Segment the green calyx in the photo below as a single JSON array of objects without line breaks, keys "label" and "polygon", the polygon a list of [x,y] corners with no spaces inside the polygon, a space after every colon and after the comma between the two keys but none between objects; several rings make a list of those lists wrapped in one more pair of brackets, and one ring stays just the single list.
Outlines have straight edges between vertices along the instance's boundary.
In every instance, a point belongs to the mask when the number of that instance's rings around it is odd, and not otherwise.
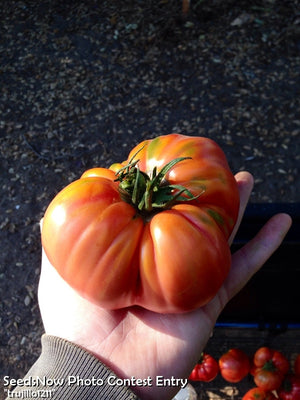
[{"label": "green calyx", "polygon": [[276,366],[275,365],[272,360],[268,360],[264,365],[262,368],[264,370],[272,372],[276,372],[277,370]]},{"label": "green calyx", "polygon": [[122,199],[136,207],[141,213],[150,213],[164,209],[168,209],[173,205],[179,202],[184,202],[194,200],[201,195],[195,196],[187,189],[180,185],[170,185],[165,178],[166,174],[178,163],[191,157],[181,157],[173,160],[168,163],[158,172],[156,166],[153,170],[150,176],[139,169],[138,164],[139,160],[134,161],[130,160],[128,164],[123,167],[116,173],[117,177],[116,181],[120,181],[119,187],[119,191]]}]

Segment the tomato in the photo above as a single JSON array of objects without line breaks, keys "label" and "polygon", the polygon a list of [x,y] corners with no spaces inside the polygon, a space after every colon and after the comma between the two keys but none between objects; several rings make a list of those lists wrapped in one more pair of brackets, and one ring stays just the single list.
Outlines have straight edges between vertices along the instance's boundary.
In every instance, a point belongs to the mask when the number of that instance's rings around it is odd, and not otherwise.
[{"label": "tomato", "polygon": [[280,352],[276,350],[271,349],[267,347],[262,347],[258,349],[254,355],[253,362],[255,367],[254,374],[254,381],[257,386],[265,390],[275,390],[279,388],[285,375],[286,375],[289,369],[289,362],[285,356]]},{"label": "tomato", "polygon": [[225,380],[233,383],[241,381],[250,371],[250,362],[247,354],[240,349],[233,348],[231,349],[220,357],[219,362],[220,373]]},{"label": "tomato", "polygon": [[201,354],[201,357],[199,361],[194,368],[189,377],[189,380],[209,382],[216,378],[218,374],[219,370],[218,362],[210,355],[205,352]]},{"label": "tomato", "polygon": [[282,385],[277,392],[279,397],[279,399],[286,400],[300,400],[300,377],[293,374],[291,374],[286,376],[282,384]]},{"label": "tomato", "polygon": [[256,387],[251,389],[243,396],[242,400],[276,400],[276,398],[273,394],[272,392],[268,392],[258,387]]},{"label": "tomato", "polygon": [[204,305],[214,297],[229,272],[231,261],[228,239],[237,219],[239,207],[239,195],[236,182],[221,148],[213,141],[207,138],[171,134],[144,141],[139,144],[130,152],[127,161],[115,164],[108,168],[94,168],[84,173],[81,178],[70,184],[53,199],[45,213],[42,229],[42,243],[49,260],[66,282],[86,298],[107,309],[118,309],[133,305],[138,305],[159,313],[174,313],[190,311]]},{"label": "tomato", "polygon": [[283,378],[283,377],[280,373],[276,371],[272,371],[264,369],[260,369],[254,376],[254,381],[257,386],[262,388],[265,390],[275,390],[279,388],[282,382]]},{"label": "tomato", "polygon": [[295,375],[300,376],[300,354],[298,354],[295,360],[294,367],[294,371]]}]

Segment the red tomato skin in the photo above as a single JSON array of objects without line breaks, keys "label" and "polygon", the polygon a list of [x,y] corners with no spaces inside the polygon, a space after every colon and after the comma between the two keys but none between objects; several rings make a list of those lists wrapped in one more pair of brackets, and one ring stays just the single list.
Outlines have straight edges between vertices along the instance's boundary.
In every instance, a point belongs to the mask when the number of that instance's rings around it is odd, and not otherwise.
[{"label": "red tomato skin", "polygon": [[[57,266],[64,260],[64,266],[58,269],[59,274],[85,297],[108,308],[114,307],[121,308],[126,301],[130,301],[129,294],[134,293],[138,270],[136,247],[142,234],[143,222],[141,218],[135,218],[135,210],[128,204],[121,201],[117,191],[109,180],[105,179],[90,178],[79,180],[80,185],[68,185],[57,198],[57,202],[51,203],[45,215],[45,220],[53,227],[49,230],[45,229],[43,224],[43,240],[47,255],[52,265]],[[61,229],[63,228],[67,240],[63,240]],[[59,219],[68,222],[60,225]],[[91,246],[95,247],[94,251],[88,251]],[[98,282],[102,282],[100,291]],[[85,268],[77,268],[81,264]],[[102,234],[109,231],[109,235]],[[63,202],[62,212],[60,206]],[[60,248],[59,252],[54,250]],[[130,237],[130,242],[126,239]]]},{"label": "red tomato skin", "polygon": [[[137,305],[162,313],[179,313],[193,310],[204,305],[212,299],[224,281],[230,269],[231,255],[227,241],[236,222],[239,206],[239,195],[236,182],[229,168],[225,155],[217,144],[210,139],[173,134],[142,142],[131,151],[126,162],[116,164],[109,169],[95,168],[85,172],[80,179],[67,186],[51,202],[45,213],[42,229],[42,245],[49,260],[63,278],[84,297],[107,309],[116,309]],[[196,200],[179,204],[146,218],[138,213],[135,207],[125,202],[119,194],[115,171],[130,161],[136,160],[140,169],[148,173],[156,166],[158,170],[176,157],[193,157],[176,164],[165,176],[170,184],[182,185],[195,195],[202,194]]]},{"label": "red tomato skin", "polygon": [[242,379],[246,377],[250,370],[250,362],[248,357],[246,353],[240,349],[233,348],[231,349],[220,357],[219,362],[220,373],[225,380],[229,382],[234,383],[241,381]]},{"label": "red tomato skin", "polygon": [[282,382],[284,376],[277,372],[269,371],[263,369],[259,369],[255,374],[254,377],[254,381],[257,386],[267,391],[277,390],[280,386]]},{"label": "red tomato skin", "polygon": [[279,371],[284,375],[288,372],[290,367],[288,359],[283,355],[280,351],[274,350],[268,347],[261,347],[256,351],[254,355],[253,362],[256,368],[261,368],[265,366],[267,362],[272,362],[275,368]]},{"label": "red tomato skin", "polygon": [[295,375],[296,374],[291,374],[286,376],[284,380],[282,385],[277,392],[280,400],[300,400],[300,377]]},{"label": "red tomato skin", "polygon": [[276,397],[270,392],[268,392],[258,387],[256,387],[251,389],[243,396],[242,400],[276,400]]},{"label": "red tomato skin", "polygon": [[294,365],[294,371],[295,375],[299,376],[300,378],[300,354],[298,354],[295,360]]},{"label": "red tomato skin", "polygon": [[[149,223],[145,225],[141,242],[140,259],[140,266],[143,262],[143,268],[139,270],[144,299],[151,299],[151,308],[159,309],[162,305],[162,295],[166,304],[171,304],[173,310],[190,311],[196,303],[200,292],[202,297],[200,306],[209,302],[222,283],[222,266],[217,267],[217,261],[221,256],[222,251],[226,265],[230,259],[230,254],[225,247],[224,238],[216,228],[212,219],[204,228],[201,219],[203,212],[192,205],[178,204],[170,210],[155,215]],[[183,269],[183,259],[179,257],[175,247],[176,242],[176,249],[184,247],[186,254],[190,254],[188,265]],[[213,279],[209,270],[205,268],[196,268],[200,264],[205,262],[216,267]],[[195,252],[195,241],[207,244],[201,248],[201,252]],[[163,293],[161,293],[161,282],[164,282]],[[147,309],[147,304],[141,302],[139,303]],[[205,234],[201,234],[201,227],[205,230]],[[208,292],[207,282],[210,282]],[[215,244],[211,247],[209,243]],[[174,230],[174,226],[179,227]],[[189,239],[193,237],[193,242]],[[178,288],[174,292],[174,287]],[[193,221],[192,225],[189,220]]]},{"label": "red tomato skin", "polygon": [[206,353],[203,353],[203,354],[200,361],[194,368],[189,377],[189,380],[197,381],[210,382],[215,379],[218,374],[219,370],[218,362],[210,355]]},{"label": "red tomato skin", "polygon": [[284,376],[288,373],[290,365],[288,360],[281,352],[272,349],[268,347],[260,347],[254,355],[253,362],[255,367],[254,372],[254,381],[257,386],[263,389],[268,391],[277,390],[280,386],[283,380]]},{"label": "red tomato skin", "polygon": [[198,379],[198,372],[199,366],[197,363],[196,366],[195,366],[190,374],[190,375],[188,379],[190,380],[197,381]]}]

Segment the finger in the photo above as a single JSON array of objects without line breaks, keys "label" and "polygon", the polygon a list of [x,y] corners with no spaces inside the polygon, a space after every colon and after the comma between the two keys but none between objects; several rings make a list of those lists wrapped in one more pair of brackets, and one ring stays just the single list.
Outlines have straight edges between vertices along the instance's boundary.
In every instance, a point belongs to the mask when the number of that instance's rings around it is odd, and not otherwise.
[{"label": "finger", "polygon": [[231,244],[232,243],[240,224],[246,207],[253,188],[254,182],[253,176],[248,172],[247,171],[238,172],[235,176],[237,183],[240,196],[240,205],[238,217],[237,221],[229,239],[229,244]]},{"label": "finger", "polygon": [[255,274],[277,249],[280,245],[291,226],[292,220],[290,216],[286,214],[277,214],[269,220],[252,240],[235,253],[232,258],[232,265],[231,270],[226,280],[225,285],[226,291],[229,299],[233,297],[250,279]]}]

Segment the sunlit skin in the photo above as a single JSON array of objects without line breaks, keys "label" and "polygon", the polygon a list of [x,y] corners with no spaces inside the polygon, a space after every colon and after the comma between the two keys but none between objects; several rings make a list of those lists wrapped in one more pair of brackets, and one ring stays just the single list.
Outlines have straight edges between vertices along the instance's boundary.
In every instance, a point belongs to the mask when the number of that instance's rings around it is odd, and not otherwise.
[{"label": "sunlit skin", "polygon": [[[43,253],[41,277],[39,288],[39,303],[46,333],[58,336],[75,343],[91,352],[100,360],[105,363],[121,377],[154,378],[158,376],[187,378],[198,360],[210,336],[217,318],[225,305],[246,283],[265,262],[281,243],[291,224],[291,218],[285,214],[278,214],[271,218],[255,237],[232,257],[231,268],[228,276],[216,295],[208,304],[189,313],[177,314],[160,314],[138,307],[130,307],[122,310],[108,311],[83,298],[62,279]],[[231,244],[239,225],[253,186],[253,178],[248,172],[240,172],[235,176],[240,194],[240,209],[237,223],[229,240]],[[178,388],[147,386],[133,389],[143,400],[167,400],[173,397]]]}]

